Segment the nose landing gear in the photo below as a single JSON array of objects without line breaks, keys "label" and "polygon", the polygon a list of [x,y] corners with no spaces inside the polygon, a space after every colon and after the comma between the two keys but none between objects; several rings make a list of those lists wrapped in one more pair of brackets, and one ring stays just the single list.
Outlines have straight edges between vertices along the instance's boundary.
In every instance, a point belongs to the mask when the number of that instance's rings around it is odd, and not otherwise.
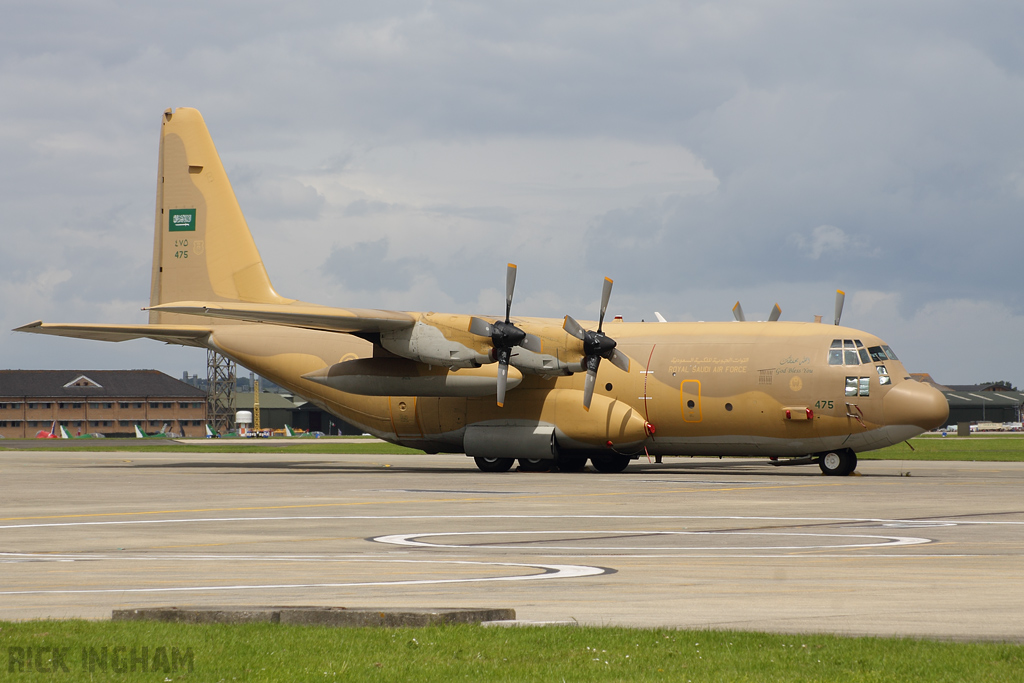
[{"label": "nose landing gear", "polygon": [[819,467],[824,474],[830,476],[847,476],[853,472],[857,466],[857,458],[856,453],[848,449],[833,451],[820,454],[818,461]]}]

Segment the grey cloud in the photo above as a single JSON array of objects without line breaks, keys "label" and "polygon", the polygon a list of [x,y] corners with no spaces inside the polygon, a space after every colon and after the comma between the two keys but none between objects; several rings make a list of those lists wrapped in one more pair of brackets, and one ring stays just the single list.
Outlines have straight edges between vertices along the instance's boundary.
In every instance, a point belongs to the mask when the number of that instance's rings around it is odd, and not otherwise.
[{"label": "grey cloud", "polygon": [[291,219],[312,220],[319,216],[325,204],[325,197],[314,188],[282,172],[268,172],[247,167],[230,169],[229,175],[240,204],[245,212],[257,216],[262,220],[284,220]]},{"label": "grey cloud", "polygon": [[413,271],[412,264],[406,259],[387,261],[388,239],[384,238],[373,242],[363,242],[343,247],[334,247],[319,268],[320,272],[353,291],[378,290],[405,290],[411,285]]},{"label": "grey cloud", "polygon": [[400,209],[395,204],[386,202],[374,201],[363,199],[358,199],[348,204],[343,211],[343,215],[347,217],[358,217],[376,214],[387,213]]}]

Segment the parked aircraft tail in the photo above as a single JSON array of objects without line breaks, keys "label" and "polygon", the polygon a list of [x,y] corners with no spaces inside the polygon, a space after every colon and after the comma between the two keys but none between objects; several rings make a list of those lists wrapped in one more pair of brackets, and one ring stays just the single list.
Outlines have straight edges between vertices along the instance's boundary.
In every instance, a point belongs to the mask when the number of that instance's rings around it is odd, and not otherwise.
[{"label": "parked aircraft tail", "polygon": [[[279,304],[291,302],[277,294],[273,288],[206,125],[199,111],[188,107],[165,111],[162,122],[158,170],[154,249],[150,305],[183,301],[222,301]],[[150,324],[197,323],[196,317],[150,310]],[[232,324],[222,320],[217,324]]]}]

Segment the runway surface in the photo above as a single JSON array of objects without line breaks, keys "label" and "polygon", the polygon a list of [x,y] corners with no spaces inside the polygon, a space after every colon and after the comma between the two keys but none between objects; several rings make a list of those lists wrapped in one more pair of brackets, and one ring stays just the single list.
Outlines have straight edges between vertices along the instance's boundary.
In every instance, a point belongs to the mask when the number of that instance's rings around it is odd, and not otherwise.
[{"label": "runway surface", "polygon": [[521,620],[645,626],[698,627],[1024,641],[1024,463],[860,462],[860,476],[831,479],[812,467],[773,468],[759,461],[679,459],[660,465],[636,461],[624,474],[481,473],[463,456],[256,454],[115,453],[0,451],[0,619],[109,618],[112,608],[169,605],[322,605],[383,608],[513,607]]}]

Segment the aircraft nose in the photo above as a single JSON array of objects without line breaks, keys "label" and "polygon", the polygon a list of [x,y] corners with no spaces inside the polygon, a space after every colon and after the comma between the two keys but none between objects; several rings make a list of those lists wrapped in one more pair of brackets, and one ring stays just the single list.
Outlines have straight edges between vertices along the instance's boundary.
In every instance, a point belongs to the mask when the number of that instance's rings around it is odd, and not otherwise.
[{"label": "aircraft nose", "polygon": [[931,386],[912,380],[906,380],[893,387],[884,398],[883,408],[885,423],[890,426],[903,425],[912,425],[927,431],[944,425],[949,415],[948,402],[943,394]]}]

